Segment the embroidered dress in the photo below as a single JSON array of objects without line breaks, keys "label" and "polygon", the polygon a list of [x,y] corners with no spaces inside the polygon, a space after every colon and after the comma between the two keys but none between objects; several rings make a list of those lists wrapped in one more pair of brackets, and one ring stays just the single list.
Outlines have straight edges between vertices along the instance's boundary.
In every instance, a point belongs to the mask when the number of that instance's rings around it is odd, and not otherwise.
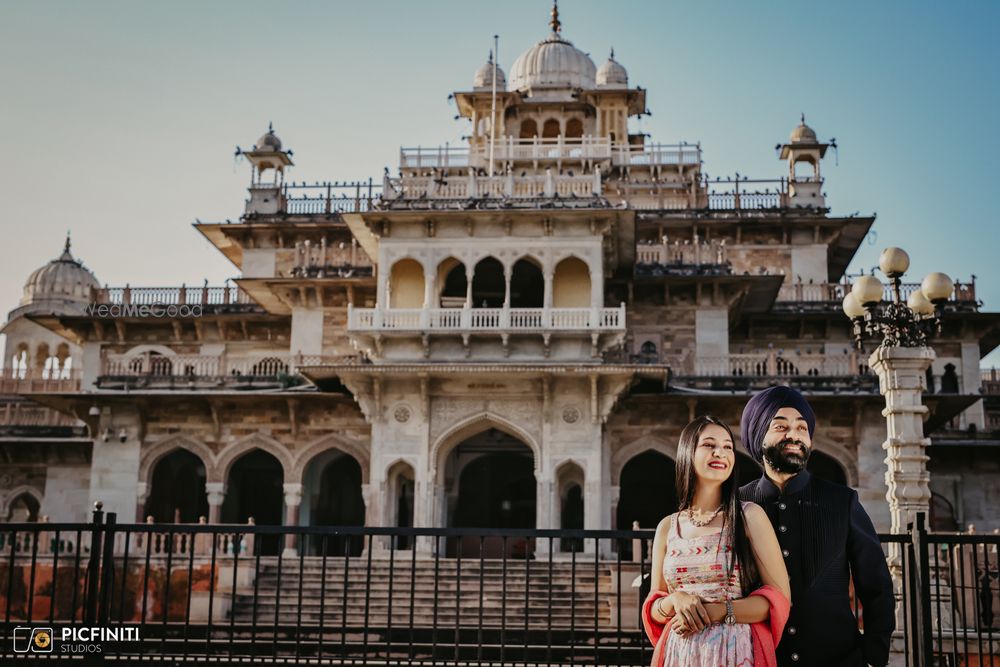
[{"label": "embroidered dress", "polygon": [[[730,549],[727,545],[720,546],[720,536],[718,532],[690,538],[683,537],[675,514],[671,519],[668,547],[663,564],[663,575],[670,591],[680,590],[699,597],[706,602],[725,602],[727,589],[733,600],[742,597],[739,582],[739,564],[735,566],[732,578],[726,582],[727,566]],[[671,631],[668,639],[665,654],[664,667],[751,667],[754,663],[750,624],[713,624],[696,633],[682,637]]]}]

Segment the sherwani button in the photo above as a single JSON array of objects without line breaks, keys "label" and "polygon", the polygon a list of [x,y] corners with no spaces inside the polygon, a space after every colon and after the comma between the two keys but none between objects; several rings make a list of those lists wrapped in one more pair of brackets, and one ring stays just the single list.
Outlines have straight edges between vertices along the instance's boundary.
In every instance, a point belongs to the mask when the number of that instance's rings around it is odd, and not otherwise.
[{"label": "sherwani button", "polygon": [[779,528],[780,532],[784,533],[787,532],[787,527],[783,525],[782,524]]},{"label": "sherwani button", "polygon": [[798,661],[799,659],[799,655],[796,653],[792,653],[791,656],[790,656],[793,661]]},{"label": "sherwani button", "polygon": [[782,553],[785,558],[789,557],[790,553],[788,549],[784,549],[783,548]]},{"label": "sherwani button", "polygon": [[795,627],[793,626],[792,626],[788,628],[788,633],[791,635],[795,635],[797,631]]},{"label": "sherwani button", "polygon": [[778,504],[779,509],[783,510],[787,507],[785,503],[783,502],[782,502]]}]

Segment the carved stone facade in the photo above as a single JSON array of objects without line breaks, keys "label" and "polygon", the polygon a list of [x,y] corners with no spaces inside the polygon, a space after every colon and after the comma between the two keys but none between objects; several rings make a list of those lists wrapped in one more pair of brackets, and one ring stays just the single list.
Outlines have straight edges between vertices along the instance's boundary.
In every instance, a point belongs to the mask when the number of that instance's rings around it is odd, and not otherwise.
[{"label": "carved stone facade", "polygon": [[[750,392],[784,382],[804,389],[818,413],[814,471],[856,488],[880,530],[890,529],[883,446],[887,432],[875,375],[851,343],[850,325],[840,311],[848,265],[874,222],[874,216],[837,216],[829,209],[820,166],[828,146],[803,119],[779,150],[788,175],[775,179],[706,179],[700,143],[657,144],[629,128],[630,120],[646,112],[646,94],[613,58],[599,67],[561,35],[561,26],[516,63],[509,84],[499,72],[497,96],[492,95],[492,63],[453,99],[471,131],[468,146],[401,150],[398,174],[351,184],[286,182],[292,156],[270,128],[245,155],[253,170],[244,213],[237,222],[196,224],[197,230],[240,270],[235,287],[105,288],[68,250],[30,277],[21,306],[9,316],[2,391],[11,441],[0,443],[0,520],[34,512],[56,520],[84,520],[88,502],[100,501],[122,521],[208,521],[443,526],[478,520],[492,526],[648,528],[671,507],[676,443],[682,426],[698,414],[713,413],[735,426]],[[996,517],[980,517],[984,503],[956,479],[979,474],[965,463],[995,444],[980,394],[979,358],[992,349],[1000,323],[975,300],[975,283],[962,284],[945,320],[923,401],[929,407],[923,426],[943,478],[930,486],[953,521],[996,528]],[[958,448],[945,444],[971,426],[981,429]],[[759,475],[754,463],[741,456],[740,475]],[[148,310],[173,307],[169,317]]]}]

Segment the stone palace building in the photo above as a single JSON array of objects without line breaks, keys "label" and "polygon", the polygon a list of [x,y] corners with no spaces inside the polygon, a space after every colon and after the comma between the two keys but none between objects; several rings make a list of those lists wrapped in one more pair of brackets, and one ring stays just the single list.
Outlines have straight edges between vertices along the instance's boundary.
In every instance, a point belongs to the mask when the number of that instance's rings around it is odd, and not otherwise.
[{"label": "stone palace building", "polygon": [[[356,183],[291,183],[292,154],[270,128],[244,155],[251,172],[248,197],[238,221],[198,222],[194,228],[239,271],[234,286],[105,287],[66,244],[62,253],[27,277],[20,305],[7,317],[0,400],[0,520],[84,521],[97,499],[122,522],[248,522],[297,525],[431,526],[649,528],[674,507],[674,459],[679,431],[695,414],[714,413],[734,426],[750,393],[773,384],[790,384],[806,392],[819,417],[811,467],[816,474],[856,487],[880,531],[890,527],[885,483],[883,398],[841,310],[847,267],[874,225],[875,215],[836,215],[821,169],[830,144],[803,120],[777,148],[775,178],[709,178],[703,171],[702,143],[655,143],[633,129],[633,119],[647,113],[646,89],[630,83],[625,67],[612,56],[598,66],[568,40],[555,16],[548,36],[517,57],[507,74],[490,59],[452,99],[468,125],[468,145],[400,149],[398,172]],[[943,530],[999,528],[1000,491],[984,482],[1000,471],[1000,381],[980,372],[980,358],[1000,344],[1000,315],[982,311],[972,282],[959,282],[945,315],[927,388],[933,527]],[[742,453],[738,474],[748,480],[760,470]]]}]

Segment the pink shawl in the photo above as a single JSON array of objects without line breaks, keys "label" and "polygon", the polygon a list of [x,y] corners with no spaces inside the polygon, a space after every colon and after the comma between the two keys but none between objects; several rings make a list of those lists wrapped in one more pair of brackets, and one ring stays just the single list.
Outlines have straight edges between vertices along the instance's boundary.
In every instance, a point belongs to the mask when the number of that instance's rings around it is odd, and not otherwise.
[{"label": "pink shawl", "polygon": [[[758,595],[766,598],[771,606],[768,619],[750,625],[753,644],[754,663],[755,667],[777,667],[775,649],[781,637],[790,612],[790,603],[778,589],[765,585],[752,592],[751,595]],[[652,604],[658,599],[669,595],[663,591],[652,591],[643,603],[642,610],[642,619],[645,631],[654,648],[651,667],[662,667],[664,663],[666,646],[673,618],[667,620],[665,624],[660,623],[652,618]]]}]

